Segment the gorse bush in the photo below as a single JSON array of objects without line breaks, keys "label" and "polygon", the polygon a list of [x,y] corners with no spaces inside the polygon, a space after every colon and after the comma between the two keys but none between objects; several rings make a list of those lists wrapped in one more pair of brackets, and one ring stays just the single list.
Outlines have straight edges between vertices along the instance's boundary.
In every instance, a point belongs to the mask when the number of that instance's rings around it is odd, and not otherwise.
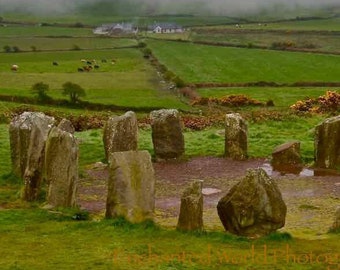
[{"label": "gorse bush", "polygon": [[232,95],[226,96],[219,98],[212,97],[208,98],[206,97],[202,97],[197,99],[192,102],[192,105],[204,105],[215,104],[223,106],[231,107],[250,106],[264,106],[264,103],[263,103],[259,101],[242,94],[238,95]]},{"label": "gorse bush", "polygon": [[326,94],[317,98],[307,98],[304,100],[300,100],[293,104],[290,108],[295,111],[302,112],[320,113],[327,112],[334,113],[340,111],[340,94],[336,91],[327,91]]}]

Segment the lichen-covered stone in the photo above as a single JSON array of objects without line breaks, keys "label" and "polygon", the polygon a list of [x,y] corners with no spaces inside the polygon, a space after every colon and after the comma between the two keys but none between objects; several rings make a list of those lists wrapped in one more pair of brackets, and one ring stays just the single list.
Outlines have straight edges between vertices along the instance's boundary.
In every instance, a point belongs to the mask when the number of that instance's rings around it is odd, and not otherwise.
[{"label": "lichen-covered stone", "polygon": [[237,160],[245,160],[248,156],[247,151],[248,147],[247,136],[247,125],[245,121],[240,114],[236,113],[226,114],[225,123],[225,156]]},{"label": "lichen-covered stone", "polygon": [[340,207],[338,207],[337,211],[336,211],[333,224],[331,228],[332,231],[340,232]]},{"label": "lichen-covered stone", "polygon": [[218,214],[225,230],[235,234],[250,237],[259,237],[270,233],[284,226],[286,213],[287,209],[282,197],[281,193],[276,184],[266,173],[264,170],[259,168],[260,169],[249,169],[244,179],[242,179],[239,183],[232,187],[228,194],[219,201],[217,206]]},{"label": "lichen-covered stone", "polygon": [[153,219],[155,203],[155,177],[150,154],[146,151],[127,151],[123,152],[115,152],[110,155],[109,166],[109,174],[108,191],[106,207],[106,217],[108,218],[123,217],[133,223],[139,223],[148,220]]},{"label": "lichen-covered stone", "polygon": [[326,119],[326,120],[316,127],[315,142],[315,165],[317,168],[336,169],[340,168],[340,115],[334,117]]},{"label": "lichen-covered stone", "polygon": [[156,158],[161,159],[169,159],[180,158],[184,154],[185,150],[184,141],[184,137],[182,131],[182,125],[180,116],[177,110],[173,109],[161,109],[163,110],[151,111],[150,115],[152,131],[152,140],[155,154]]},{"label": "lichen-covered stone", "polygon": [[47,137],[49,131],[54,124],[55,121],[53,117],[46,116],[45,114],[38,112],[25,112],[11,120],[9,131],[11,153],[12,169],[13,173],[18,177],[23,179],[24,183],[24,190],[22,194],[23,199],[29,201],[36,200],[38,197],[43,176],[44,156],[45,144]]},{"label": "lichen-covered stone", "polygon": [[46,143],[45,158],[45,172],[46,180],[49,186],[47,197],[47,203],[54,207],[72,207],[76,206],[76,193],[78,178],[78,162],[79,150],[76,138],[69,132],[63,130],[58,127],[53,127],[50,132]]},{"label": "lichen-covered stone", "polygon": [[300,142],[298,141],[292,141],[283,144],[276,147],[272,153],[272,157],[271,166],[272,164],[274,170],[280,171],[295,172],[300,172],[302,169],[302,161],[300,151]]},{"label": "lichen-covered stone", "polygon": [[76,133],[75,132],[75,129],[71,122],[67,119],[63,118],[58,125],[58,128],[64,131],[66,131],[72,134]]},{"label": "lichen-covered stone", "polygon": [[111,153],[115,152],[126,151],[136,151],[138,148],[138,125],[136,116],[134,112],[128,110],[124,115],[115,117],[110,117],[106,123],[104,128],[103,139],[104,146],[106,158],[108,160]]},{"label": "lichen-covered stone", "polygon": [[192,185],[185,190],[181,198],[180,212],[177,227],[178,230],[185,231],[198,231],[203,230],[203,202],[202,185],[203,181],[197,180],[192,183]]}]

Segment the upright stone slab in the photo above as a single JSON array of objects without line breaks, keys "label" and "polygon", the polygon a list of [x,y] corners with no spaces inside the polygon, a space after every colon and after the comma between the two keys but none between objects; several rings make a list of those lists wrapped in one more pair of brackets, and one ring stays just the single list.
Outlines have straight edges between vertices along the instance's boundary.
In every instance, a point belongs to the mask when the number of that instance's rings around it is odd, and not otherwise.
[{"label": "upright stone slab", "polygon": [[24,180],[24,190],[22,196],[24,200],[31,201],[37,199],[40,189],[40,185],[42,181],[42,177],[44,162],[44,156],[45,144],[47,137],[49,131],[54,124],[55,121],[53,117],[46,116],[45,114],[38,112],[25,112],[11,120],[9,131],[11,153],[12,169],[13,173]]},{"label": "upright stone slab", "polygon": [[228,194],[219,201],[217,206],[218,214],[223,225],[226,231],[239,235],[251,237],[257,237],[266,235],[284,226],[286,213],[287,209],[282,197],[281,193],[276,184],[266,173],[263,169],[259,168],[260,169],[249,169],[244,179],[242,179],[239,183],[232,187]]},{"label": "upright stone slab", "polygon": [[336,169],[340,168],[340,115],[334,117],[326,119],[325,121],[316,127],[315,144],[315,165],[317,168]]},{"label": "upright stone slab", "polygon": [[67,119],[63,118],[58,125],[58,128],[64,131],[66,131],[72,134],[76,133],[75,132],[75,129],[71,122]]},{"label": "upright stone slab", "polygon": [[271,164],[273,167],[273,169],[279,171],[297,173],[301,171],[303,166],[300,151],[300,142],[298,141],[293,141],[282,144],[276,147],[272,153],[272,159]]},{"label": "upright stone slab", "polygon": [[54,207],[72,207],[76,206],[76,193],[78,178],[78,165],[79,147],[76,138],[69,132],[63,130],[58,127],[53,127],[50,132],[46,143],[45,160],[45,170],[46,180],[49,186],[47,197],[47,203]]},{"label": "upright stone slab", "polygon": [[248,143],[247,142],[247,125],[244,119],[237,113],[233,113],[231,114],[227,114],[225,120],[225,157],[229,157],[236,160],[242,160],[246,159],[248,155],[247,152]]},{"label": "upright stone slab", "polygon": [[331,228],[331,232],[332,231],[340,232],[340,207],[338,207],[336,211],[333,224]]},{"label": "upright stone slab", "polygon": [[203,202],[202,185],[203,181],[197,180],[189,187],[185,190],[181,198],[180,212],[177,227],[178,230],[185,231],[198,231],[203,230]]},{"label": "upright stone slab", "polygon": [[154,149],[155,154],[157,159],[170,159],[179,158],[183,155],[185,150],[184,143],[184,137],[182,131],[182,126],[180,117],[178,111],[174,109],[161,109],[163,110],[151,111],[150,115],[152,131],[152,138]]},{"label": "upright stone slab", "polygon": [[133,223],[139,223],[153,218],[155,203],[155,177],[150,154],[146,151],[127,151],[123,152],[115,152],[110,155],[109,166],[109,174],[108,191],[106,207],[106,218],[113,218],[121,216]]},{"label": "upright stone slab", "polygon": [[136,151],[138,147],[138,125],[136,116],[134,112],[128,110],[124,115],[115,117],[110,117],[106,123],[104,129],[103,140],[105,151],[106,159],[109,160],[110,154],[114,152],[127,151]]}]

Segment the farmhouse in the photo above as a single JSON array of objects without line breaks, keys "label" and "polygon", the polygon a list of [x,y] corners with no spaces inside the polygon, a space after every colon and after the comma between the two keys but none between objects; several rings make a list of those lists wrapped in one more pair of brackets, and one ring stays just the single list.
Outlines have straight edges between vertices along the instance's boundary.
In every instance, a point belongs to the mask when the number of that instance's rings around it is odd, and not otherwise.
[{"label": "farmhouse", "polygon": [[149,25],[148,28],[148,32],[153,33],[180,33],[184,32],[184,29],[180,26],[174,23],[154,23],[153,25]]},{"label": "farmhouse", "polygon": [[125,23],[123,22],[121,23],[103,24],[103,25],[94,29],[93,32],[94,34],[103,35],[110,35],[129,34],[136,34],[138,31],[138,27],[135,26],[131,23]]}]

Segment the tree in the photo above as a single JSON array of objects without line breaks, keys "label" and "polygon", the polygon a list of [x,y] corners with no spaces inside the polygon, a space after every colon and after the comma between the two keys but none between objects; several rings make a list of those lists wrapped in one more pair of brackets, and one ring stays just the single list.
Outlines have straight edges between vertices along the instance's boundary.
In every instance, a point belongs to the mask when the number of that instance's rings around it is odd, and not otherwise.
[{"label": "tree", "polygon": [[13,52],[17,53],[21,51],[19,47],[17,46],[13,46],[12,49]]},{"label": "tree", "polygon": [[42,82],[37,82],[39,83],[35,83],[31,88],[31,91],[36,95],[39,101],[45,101],[50,98],[47,94],[46,92],[49,90],[49,85]]},{"label": "tree", "polygon": [[71,82],[67,82],[62,85],[63,89],[63,90],[62,94],[66,96],[68,95],[72,104],[74,104],[78,102],[80,97],[86,96],[85,90],[80,86]]},{"label": "tree", "polygon": [[12,49],[11,48],[9,45],[5,45],[3,48],[6,53],[10,53]]}]

